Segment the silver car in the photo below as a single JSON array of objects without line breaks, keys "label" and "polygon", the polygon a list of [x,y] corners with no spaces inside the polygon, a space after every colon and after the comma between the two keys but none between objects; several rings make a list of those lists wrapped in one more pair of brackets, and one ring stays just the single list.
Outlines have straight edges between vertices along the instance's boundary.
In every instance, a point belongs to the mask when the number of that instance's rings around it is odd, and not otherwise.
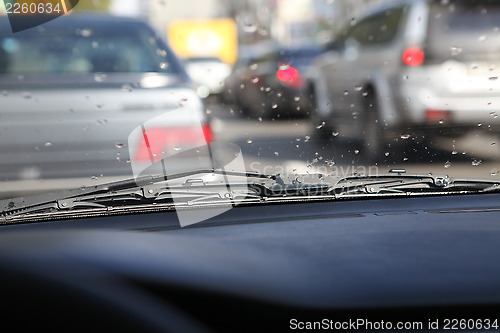
[{"label": "silver car", "polygon": [[[12,34],[6,18],[0,21],[0,173],[5,185],[1,191],[11,195],[19,189],[45,190],[40,179],[65,179],[59,187],[71,187],[90,184],[99,178],[131,176],[166,157],[212,141],[212,135],[202,102],[193,89],[186,73],[173,53],[148,25],[137,19],[94,15],[75,15],[55,20],[36,28]],[[143,135],[133,137],[134,130],[142,126]],[[32,180],[33,186],[25,184]]]},{"label": "silver car", "polygon": [[495,1],[450,1],[415,0],[411,1],[392,1],[371,9],[349,22],[347,26],[329,46],[329,50],[316,61],[313,71],[316,108],[312,118],[314,126],[331,139],[332,135],[361,141],[361,151],[372,161],[381,160],[388,151],[400,148],[403,142],[428,143],[436,136],[460,135],[472,129],[480,128],[494,134],[499,132],[500,120],[497,116],[500,99],[500,51],[500,6]]}]

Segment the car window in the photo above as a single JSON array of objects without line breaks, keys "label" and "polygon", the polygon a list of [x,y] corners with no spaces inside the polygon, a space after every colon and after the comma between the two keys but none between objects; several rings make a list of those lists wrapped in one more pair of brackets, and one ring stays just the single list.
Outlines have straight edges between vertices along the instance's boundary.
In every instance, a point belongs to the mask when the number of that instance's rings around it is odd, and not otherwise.
[{"label": "car window", "polygon": [[365,46],[384,44],[391,42],[399,30],[398,29],[406,8],[395,8],[393,9],[387,10],[364,19],[354,25],[350,30],[345,33],[344,40],[352,39],[356,40],[360,45]]},{"label": "car window", "polygon": [[473,61],[482,60],[499,59],[497,45],[500,40],[499,22],[500,18],[500,6],[495,2],[471,2],[469,3],[457,3],[450,7],[434,4],[431,9],[428,36],[429,34],[428,48],[430,53],[429,57],[436,57],[438,61],[445,59],[451,55],[456,59],[463,59]]},{"label": "car window", "polygon": [[92,26],[92,28],[74,28],[49,24],[36,31],[21,32],[15,35],[0,35],[0,60],[2,73],[9,74],[48,74],[112,72],[130,73],[157,72],[174,73],[178,70],[158,41],[143,26],[134,24],[120,24],[112,26]]}]

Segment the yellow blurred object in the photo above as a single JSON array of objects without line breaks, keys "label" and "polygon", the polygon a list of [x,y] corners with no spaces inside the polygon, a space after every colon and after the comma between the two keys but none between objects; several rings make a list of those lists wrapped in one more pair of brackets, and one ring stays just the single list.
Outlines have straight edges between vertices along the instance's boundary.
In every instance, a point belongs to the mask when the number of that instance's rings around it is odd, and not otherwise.
[{"label": "yellow blurred object", "polygon": [[227,64],[234,65],[237,60],[238,54],[238,33],[236,24],[233,19],[223,18],[224,19],[190,20],[176,20],[171,23],[168,30],[169,41],[171,46],[178,55],[183,58],[208,57],[217,57]]}]

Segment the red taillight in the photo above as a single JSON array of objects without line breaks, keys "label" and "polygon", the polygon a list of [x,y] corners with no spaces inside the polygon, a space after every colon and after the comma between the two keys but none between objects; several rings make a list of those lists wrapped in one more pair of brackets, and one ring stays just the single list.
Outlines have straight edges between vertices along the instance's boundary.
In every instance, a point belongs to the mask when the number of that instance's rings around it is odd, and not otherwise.
[{"label": "red taillight", "polygon": [[201,128],[197,126],[176,127],[166,128],[152,128],[144,130],[143,134],[135,154],[135,162],[157,162],[163,159],[167,155],[171,155],[177,151],[183,150],[187,147],[192,148],[209,144],[213,141],[213,133],[209,124],[204,124]]},{"label": "red taillight", "polygon": [[300,73],[296,68],[292,67],[289,65],[281,65],[277,72],[277,77],[280,81],[285,83],[289,86],[295,88],[299,88],[303,87],[304,83],[304,81]]},{"label": "red taillight", "polygon": [[409,48],[404,51],[403,56],[403,62],[408,66],[414,67],[422,65],[425,59],[425,55],[424,51],[418,48]]},{"label": "red taillight", "polygon": [[452,113],[448,110],[439,110],[427,109],[425,115],[426,119],[428,122],[437,123],[445,122],[450,119]]}]

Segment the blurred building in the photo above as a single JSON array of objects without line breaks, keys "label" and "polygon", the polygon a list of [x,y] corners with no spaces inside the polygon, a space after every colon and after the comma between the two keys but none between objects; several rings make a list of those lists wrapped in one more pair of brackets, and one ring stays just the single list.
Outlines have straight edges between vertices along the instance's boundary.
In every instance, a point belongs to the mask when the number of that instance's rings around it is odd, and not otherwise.
[{"label": "blurred building", "polygon": [[290,45],[298,45],[314,43],[327,43],[331,38],[332,32],[345,24],[354,18],[356,11],[370,3],[381,2],[385,0],[185,0],[181,1],[173,0],[113,0],[111,7],[111,12],[118,15],[127,15],[145,18],[162,34],[166,37],[168,27],[173,20],[184,19],[233,18],[238,24],[239,38],[240,44],[253,44],[272,39],[281,44]]}]

